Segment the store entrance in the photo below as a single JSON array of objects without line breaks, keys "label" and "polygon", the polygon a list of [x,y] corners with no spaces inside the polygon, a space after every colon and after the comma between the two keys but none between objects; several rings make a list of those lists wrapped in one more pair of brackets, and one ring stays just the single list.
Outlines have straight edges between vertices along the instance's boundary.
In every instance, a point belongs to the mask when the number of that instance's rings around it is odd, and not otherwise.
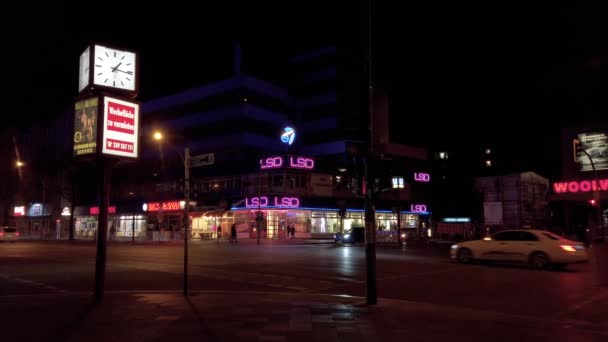
[{"label": "store entrance", "polygon": [[270,239],[278,238],[280,229],[282,229],[284,225],[285,219],[285,212],[275,211],[268,211],[267,214],[266,228],[267,230],[266,237]]}]

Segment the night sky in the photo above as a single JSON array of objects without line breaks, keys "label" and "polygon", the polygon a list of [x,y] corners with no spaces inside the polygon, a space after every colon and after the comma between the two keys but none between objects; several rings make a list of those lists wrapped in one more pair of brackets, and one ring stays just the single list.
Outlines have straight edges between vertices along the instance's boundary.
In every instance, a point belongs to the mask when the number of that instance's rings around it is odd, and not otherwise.
[{"label": "night sky", "polygon": [[[375,5],[373,39],[375,86],[386,88],[391,97],[392,136],[397,141],[434,146],[479,146],[490,143],[505,151],[505,158],[514,162],[514,168],[532,168],[550,176],[559,156],[559,127],[592,121],[605,123],[608,91],[608,22],[605,18],[606,8],[575,3],[565,7],[550,2],[523,4],[489,2],[482,6],[451,2],[437,4],[424,1],[389,2],[377,1]],[[237,40],[242,43],[245,68],[261,78],[277,80],[284,74],[279,67],[286,56],[313,47],[337,44],[338,48],[357,41],[362,29],[356,26],[359,8],[332,5],[331,1],[224,1],[199,2],[171,1],[158,6],[128,2],[74,1],[16,5],[10,13],[5,11],[1,26],[6,38],[2,60],[11,87],[5,95],[8,124],[24,126],[38,118],[49,118],[69,109],[77,87],[78,56],[88,41],[111,42],[141,51],[142,100],[219,79],[231,71],[232,43]],[[539,162],[538,151],[542,151],[548,158]]]}]

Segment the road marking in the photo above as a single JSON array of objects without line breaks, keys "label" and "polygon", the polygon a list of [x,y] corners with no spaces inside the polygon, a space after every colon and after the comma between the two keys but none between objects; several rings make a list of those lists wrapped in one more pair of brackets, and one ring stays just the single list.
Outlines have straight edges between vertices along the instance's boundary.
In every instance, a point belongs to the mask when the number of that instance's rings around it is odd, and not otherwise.
[{"label": "road marking", "polygon": [[390,276],[386,277],[378,278],[378,281],[396,280],[398,279],[414,277],[422,276],[426,276],[438,274],[447,273],[455,271],[460,271],[463,269],[459,267],[455,267],[453,268],[445,269],[441,270],[428,272],[418,273],[407,274],[395,276]]},{"label": "road marking", "polygon": [[572,305],[561,311],[551,316],[556,318],[558,317],[565,316],[586,306],[595,302],[597,302],[603,299],[608,296],[608,290],[605,290],[601,291],[597,294],[579,303]]},{"label": "road marking", "polygon": [[0,274],[0,278],[10,281],[41,288],[57,293],[66,294],[70,293],[70,291],[59,288],[51,285],[26,279],[17,277],[13,277],[5,275]]},{"label": "road marking", "polygon": [[[337,285],[336,281],[321,279],[315,279],[298,277],[287,275],[233,271],[228,271],[218,268],[207,266],[193,265],[190,267],[213,272],[193,274],[193,276],[197,276],[223,280],[227,280],[265,286],[279,288],[283,288],[300,291],[304,291],[308,289],[301,286],[303,279],[315,283],[310,287],[318,288],[319,284],[323,288]],[[136,263],[144,266],[129,265],[116,263],[108,264],[111,266],[152,271],[156,271],[177,274],[181,274],[182,270],[181,265],[170,264],[166,264],[161,268],[157,263],[141,262]],[[363,285],[364,281],[351,280],[349,282]],[[290,286],[289,282],[298,284],[299,286]]]}]

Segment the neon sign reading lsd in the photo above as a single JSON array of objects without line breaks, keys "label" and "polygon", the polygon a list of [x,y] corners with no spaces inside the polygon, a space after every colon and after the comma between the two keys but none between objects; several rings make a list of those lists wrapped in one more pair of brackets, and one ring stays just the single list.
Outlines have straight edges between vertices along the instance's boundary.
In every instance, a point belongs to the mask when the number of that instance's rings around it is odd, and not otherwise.
[{"label": "neon sign reading lsd", "polygon": [[423,204],[412,204],[410,207],[410,211],[413,212],[418,212],[422,213],[427,212],[427,206]]},{"label": "neon sign reading lsd", "polygon": [[301,169],[314,169],[314,161],[312,158],[302,157],[286,157],[277,156],[273,157],[264,158],[260,160],[260,169],[271,169],[285,167]]},{"label": "neon sign reading lsd", "polygon": [[430,182],[430,174],[426,173],[414,173],[414,180],[418,182]]},{"label": "neon sign reading lsd", "polygon": [[276,196],[272,197],[264,196],[259,197],[245,198],[245,205],[247,208],[251,208],[266,207],[271,206],[285,208],[296,208],[300,206],[300,202],[299,198],[295,197],[280,197]]}]

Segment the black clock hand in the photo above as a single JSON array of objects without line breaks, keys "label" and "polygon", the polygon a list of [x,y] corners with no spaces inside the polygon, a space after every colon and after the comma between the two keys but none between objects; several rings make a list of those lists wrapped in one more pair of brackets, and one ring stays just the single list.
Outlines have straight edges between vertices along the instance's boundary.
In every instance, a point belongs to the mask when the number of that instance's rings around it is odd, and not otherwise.
[{"label": "black clock hand", "polygon": [[117,71],[131,75],[134,73],[131,71],[125,71],[118,69],[113,69],[113,71]]},{"label": "black clock hand", "polygon": [[122,63],[121,61],[116,67],[112,68],[112,72],[116,71],[118,68]]}]

